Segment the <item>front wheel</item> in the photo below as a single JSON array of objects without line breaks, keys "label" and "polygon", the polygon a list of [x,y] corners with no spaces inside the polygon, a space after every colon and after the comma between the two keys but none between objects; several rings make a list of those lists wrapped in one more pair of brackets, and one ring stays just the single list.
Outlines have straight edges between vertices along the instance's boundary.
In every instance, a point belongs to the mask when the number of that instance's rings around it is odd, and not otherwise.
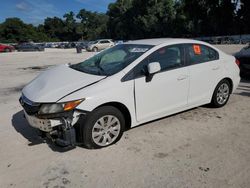
[{"label": "front wheel", "polygon": [[98,52],[98,48],[96,47],[94,47],[93,50],[93,52]]},{"label": "front wheel", "polygon": [[213,106],[217,108],[222,107],[227,104],[228,100],[229,100],[231,87],[229,81],[227,80],[222,80],[216,87],[214,92],[213,95],[211,103]]},{"label": "front wheel", "polygon": [[104,106],[95,110],[89,114],[84,124],[82,129],[83,133],[83,144],[88,148],[100,148],[109,146],[116,143],[118,141],[119,141],[122,136],[124,130],[125,124],[125,120],[123,115],[117,108],[110,106]]}]

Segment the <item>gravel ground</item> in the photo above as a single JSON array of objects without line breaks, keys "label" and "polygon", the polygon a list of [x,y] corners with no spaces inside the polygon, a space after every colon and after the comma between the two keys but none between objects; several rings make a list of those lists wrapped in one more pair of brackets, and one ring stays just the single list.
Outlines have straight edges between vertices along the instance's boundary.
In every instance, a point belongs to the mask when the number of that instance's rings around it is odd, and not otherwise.
[{"label": "gravel ground", "polygon": [[[205,107],[200,107],[152,122],[127,131],[122,138],[116,145],[100,150],[90,150],[79,147],[69,151],[65,151],[48,143],[44,143],[37,135],[37,131],[28,126],[18,101],[21,88],[47,67],[70,62],[75,63],[93,55],[93,53],[85,52],[76,55],[75,50],[48,49],[44,52],[17,52],[6,54],[0,54],[0,138],[0,187],[19,187],[23,188],[46,187],[109,187],[138,187],[190,187],[194,188],[209,187],[230,187],[237,188],[250,187],[250,120],[249,116],[250,108],[250,81],[243,80],[236,92],[232,95],[228,104],[224,108],[216,109]],[[243,46],[217,46],[228,53],[234,53]]]}]

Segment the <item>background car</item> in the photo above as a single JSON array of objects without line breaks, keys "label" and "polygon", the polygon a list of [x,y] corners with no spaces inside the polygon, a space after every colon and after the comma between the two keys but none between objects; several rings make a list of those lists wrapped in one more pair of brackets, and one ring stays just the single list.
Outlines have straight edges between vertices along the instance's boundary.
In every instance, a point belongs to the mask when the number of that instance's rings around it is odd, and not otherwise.
[{"label": "background car", "polygon": [[248,78],[250,78],[250,43],[248,46],[243,48],[242,50],[235,54],[236,59],[239,61],[239,64],[241,77]]},{"label": "background car", "polygon": [[122,40],[118,40],[114,41],[115,45],[123,44],[125,42]]},{"label": "background car", "polygon": [[0,44],[0,52],[11,52],[15,50],[16,49],[12,46],[3,44]]},{"label": "background car", "polygon": [[88,46],[89,42],[87,41],[80,41],[82,42],[77,42],[76,46],[81,48],[82,49],[86,49]]},{"label": "background car", "polygon": [[102,40],[97,40],[93,42],[90,42],[88,45],[86,50],[89,51],[93,51],[95,52],[103,50],[111,47],[115,45],[113,41],[110,39],[100,39]]},{"label": "background car", "polygon": [[44,46],[33,43],[22,43],[18,45],[16,46],[18,47],[16,47],[18,51],[44,51]]}]

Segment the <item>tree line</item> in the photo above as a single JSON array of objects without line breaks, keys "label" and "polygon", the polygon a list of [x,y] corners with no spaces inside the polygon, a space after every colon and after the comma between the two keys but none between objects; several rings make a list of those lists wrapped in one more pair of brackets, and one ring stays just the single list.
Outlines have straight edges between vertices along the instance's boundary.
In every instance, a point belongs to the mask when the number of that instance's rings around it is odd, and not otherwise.
[{"label": "tree line", "polygon": [[35,42],[52,41],[66,41],[89,40],[94,40],[98,38],[129,39],[149,38],[158,37],[193,37],[240,34],[249,34],[250,32],[250,1],[248,0],[158,0],[117,0],[116,2],[109,4],[107,12],[105,13],[92,12],[84,9],[82,9],[76,14],[72,12],[66,13],[63,18],[55,17],[49,17],[45,19],[43,24],[36,26],[24,23],[20,18],[7,18],[4,22],[0,24],[0,42],[19,42],[31,40]]}]

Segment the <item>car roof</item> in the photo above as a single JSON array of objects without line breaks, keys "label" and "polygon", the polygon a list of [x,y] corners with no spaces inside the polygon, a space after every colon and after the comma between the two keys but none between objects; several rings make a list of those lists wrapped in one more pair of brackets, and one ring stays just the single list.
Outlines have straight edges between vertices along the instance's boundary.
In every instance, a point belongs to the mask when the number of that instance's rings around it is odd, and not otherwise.
[{"label": "car roof", "polygon": [[206,44],[206,43],[196,40],[189,39],[175,38],[156,38],[154,39],[146,39],[130,41],[129,41],[124,44],[135,44],[148,45],[152,45],[156,46],[161,44],[176,43],[193,43]]}]

